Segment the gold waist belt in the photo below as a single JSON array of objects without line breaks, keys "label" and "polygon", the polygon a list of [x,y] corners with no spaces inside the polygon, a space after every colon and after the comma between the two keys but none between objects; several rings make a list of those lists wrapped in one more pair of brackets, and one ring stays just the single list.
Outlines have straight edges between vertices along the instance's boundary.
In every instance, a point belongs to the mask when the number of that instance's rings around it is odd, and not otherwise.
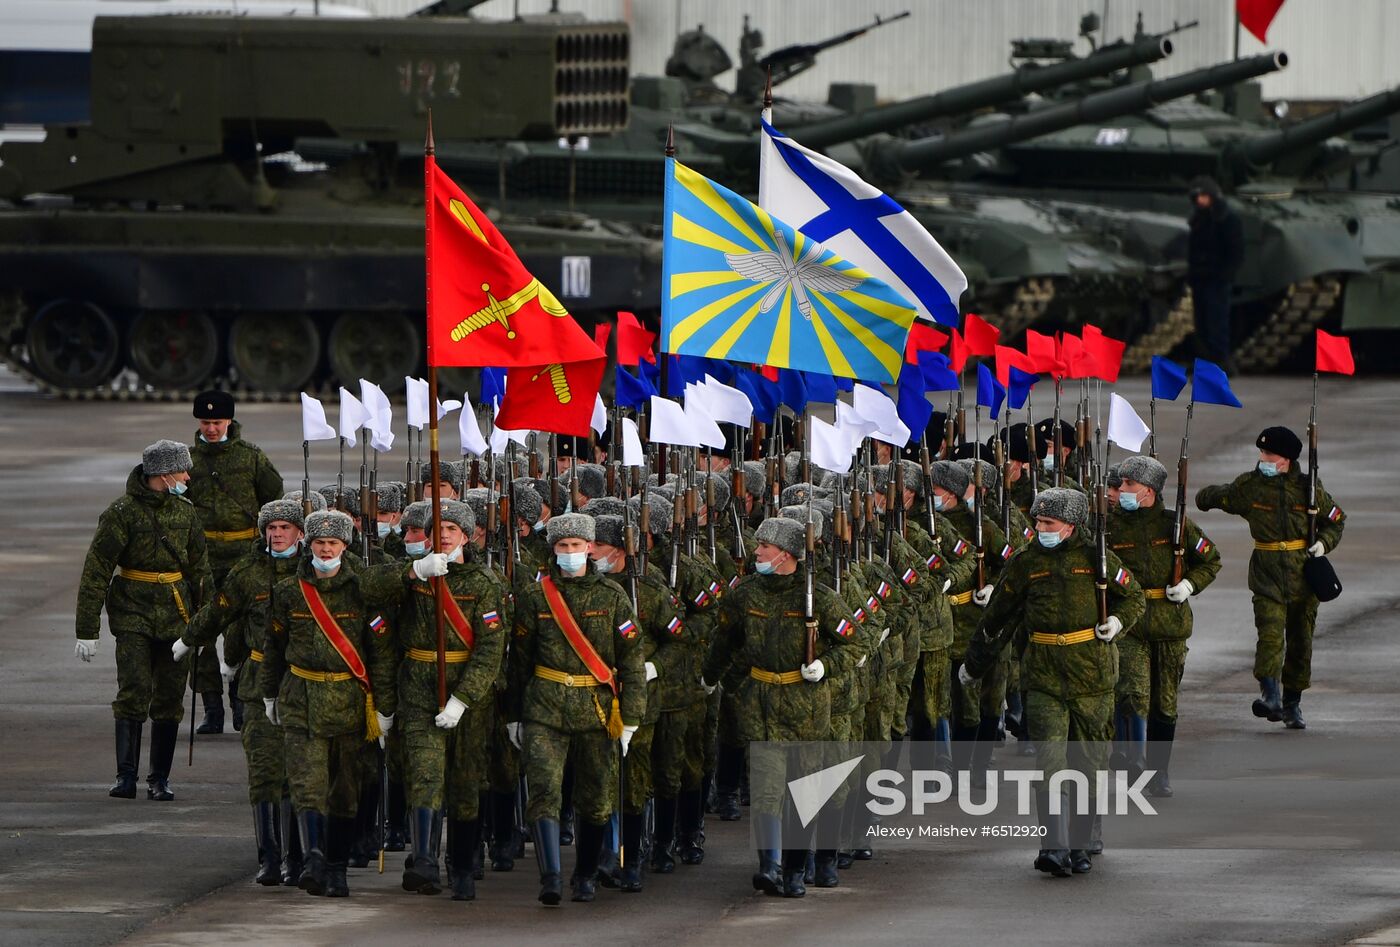
[{"label": "gold waist belt", "polygon": [[1044,645],[1067,646],[1092,641],[1095,637],[1095,631],[1092,627],[1072,632],[1062,634],[1039,632],[1032,633],[1030,637],[1031,642]]},{"label": "gold waist belt", "polygon": [[770,684],[787,685],[799,683],[803,680],[800,671],[773,672],[751,666],[750,677],[755,680]]}]

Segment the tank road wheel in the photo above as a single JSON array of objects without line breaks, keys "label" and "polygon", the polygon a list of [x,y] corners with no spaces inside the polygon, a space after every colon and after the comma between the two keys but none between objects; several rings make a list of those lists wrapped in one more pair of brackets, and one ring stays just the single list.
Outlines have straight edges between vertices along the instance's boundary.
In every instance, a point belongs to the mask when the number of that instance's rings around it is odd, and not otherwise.
[{"label": "tank road wheel", "polygon": [[379,384],[388,394],[403,390],[405,376],[415,372],[422,357],[421,340],[417,328],[401,313],[346,313],[337,319],[329,335],[328,346],[329,363],[340,384],[353,387],[360,378]]},{"label": "tank road wheel", "polygon": [[101,308],[90,302],[78,300],[54,300],[41,307],[29,325],[26,335],[28,357],[37,375],[54,386],[62,388],[90,388],[108,382],[118,370],[120,360],[119,332],[113,321]]},{"label": "tank road wheel", "polygon": [[294,392],[303,387],[315,370],[320,358],[321,342],[315,323],[306,313],[245,313],[238,316],[230,329],[229,344],[229,358],[242,386],[253,392]]},{"label": "tank road wheel", "polygon": [[196,388],[213,374],[219,355],[219,338],[213,320],[203,312],[143,312],[133,321],[129,341],[129,359],[142,382],[160,390],[178,391]]}]

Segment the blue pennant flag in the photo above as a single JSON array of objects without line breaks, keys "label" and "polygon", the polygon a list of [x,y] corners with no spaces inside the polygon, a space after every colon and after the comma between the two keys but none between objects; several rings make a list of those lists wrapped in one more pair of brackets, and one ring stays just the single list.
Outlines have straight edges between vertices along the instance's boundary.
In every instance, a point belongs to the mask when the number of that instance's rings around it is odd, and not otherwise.
[{"label": "blue pennant flag", "polygon": [[934,409],[925,396],[926,391],[924,373],[920,365],[906,363],[903,365],[898,382],[896,406],[900,420],[913,432],[921,432],[925,430]]},{"label": "blue pennant flag", "polygon": [[998,419],[1001,406],[1006,396],[1006,390],[996,378],[993,372],[985,362],[978,362],[977,394],[977,404],[990,409],[990,417],[993,421]]},{"label": "blue pennant flag", "polygon": [[501,368],[486,367],[481,369],[481,404],[497,405],[502,401],[505,395],[507,369]]},{"label": "blue pennant flag", "polygon": [[834,404],[837,399],[838,384],[833,376],[803,371],[802,375],[807,401],[811,403]]},{"label": "blue pennant flag", "polygon": [[664,204],[663,283],[660,349],[668,352],[887,382],[896,379],[915,309],[884,282],[735,193],[668,158]]},{"label": "blue pennant flag", "polygon": [[806,388],[801,372],[780,370],[777,385],[780,395],[780,404],[785,405],[797,414],[801,414],[805,409],[808,399]]},{"label": "blue pennant flag", "polygon": [[1013,365],[1009,366],[1008,375],[1008,403],[1010,409],[1017,410],[1023,407],[1033,387],[1038,381],[1040,376],[1036,373],[1027,372]]},{"label": "blue pennant flag", "polygon": [[644,360],[637,364],[637,376],[654,390],[658,395],[660,392],[660,362],[648,362]]},{"label": "blue pennant flag", "polygon": [[742,367],[735,371],[734,384],[749,397],[757,420],[767,425],[772,425],[779,404],[780,394],[778,385],[757,372]]},{"label": "blue pennant flag", "polygon": [[644,376],[640,378],[634,376],[620,364],[615,367],[615,400],[621,406],[639,410],[648,404],[651,396],[658,394],[656,389]]},{"label": "blue pennant flag", "polygon": [[703,382],[710,360],[698,357],[681,355],[670,355],[667,377],[667,389],[665,393],[667,397],[678,398],[684,396],[686,384]]},{"label": "blue pennant flag", "polygon": [[1174,401],[1184,388],[1187,382],[1187,374],[1185,368],[1161,356],[1153,355],[1151,363],[1152,399]]},{"label": "blue pennant flag", "polygon": [[939,392],[960,390],[961,386],[957,374],[952,370],[948,357],[941,353],[929,351],[919,351],[917,355],[918,365],[922,376],[925,391]]},{"label": "blue pennant flag", "polygon": [[1232,392],[1227,375],[1218,365],[1198,357],[1195,361],[1192,383],[1192,401],[1241,408],[1242,404]]},{"label": "blue pennant flag", "polygon": [[[838,391],[853,392],[856,379],[840,376],[833,376],[834,385]],[[866,382],[873,387],[878,387],[877,384]]]}]

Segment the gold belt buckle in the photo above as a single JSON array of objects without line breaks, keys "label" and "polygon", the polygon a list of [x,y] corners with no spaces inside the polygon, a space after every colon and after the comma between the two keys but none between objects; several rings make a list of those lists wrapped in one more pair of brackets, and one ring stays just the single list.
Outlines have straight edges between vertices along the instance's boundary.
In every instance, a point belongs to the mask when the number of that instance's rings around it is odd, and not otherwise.
[{"label": "gold belt buckle", "polygon": [[1056,635],[1056,645],[1063,646],[1067,645],[1066,635],[1062,633]]},{"label": "gold belt buckle", "polygon": [[567,686],[574,686],[575,680],[573,674],[566,673],[564,676],[563,683]]}]

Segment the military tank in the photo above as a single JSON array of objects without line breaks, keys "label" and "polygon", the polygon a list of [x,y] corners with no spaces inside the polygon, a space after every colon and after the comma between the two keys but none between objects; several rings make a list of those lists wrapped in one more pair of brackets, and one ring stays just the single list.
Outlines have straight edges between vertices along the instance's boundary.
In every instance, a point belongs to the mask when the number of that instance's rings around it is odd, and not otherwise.
[{"label": "military tank", "polygon": [[[393,389],[422,362],[423,235],[421,142],[431,108],[437,139],[544,140],[622,130],[628,120],[629,34],[623,23],[487,22],[463,18],[347,19],[99,16],[93,28],[91,123],[49,126],[42,143],[9,142],[0,149],[0,342],[6,363],[50,391],[73,397],[179,398],[208,383],[226,383],[251,398],[282,398],[302,390],[370,377]],[[499,215],[498,224],[526,264],[581,320],[658,298],[659,243],[577,214],[543,214]],[[355,157],[333,168],[302,161],[290,148],[303,135],[333,138],[351,145]],[[467,376],[453,371],[442,383],[461,388]]]}]

